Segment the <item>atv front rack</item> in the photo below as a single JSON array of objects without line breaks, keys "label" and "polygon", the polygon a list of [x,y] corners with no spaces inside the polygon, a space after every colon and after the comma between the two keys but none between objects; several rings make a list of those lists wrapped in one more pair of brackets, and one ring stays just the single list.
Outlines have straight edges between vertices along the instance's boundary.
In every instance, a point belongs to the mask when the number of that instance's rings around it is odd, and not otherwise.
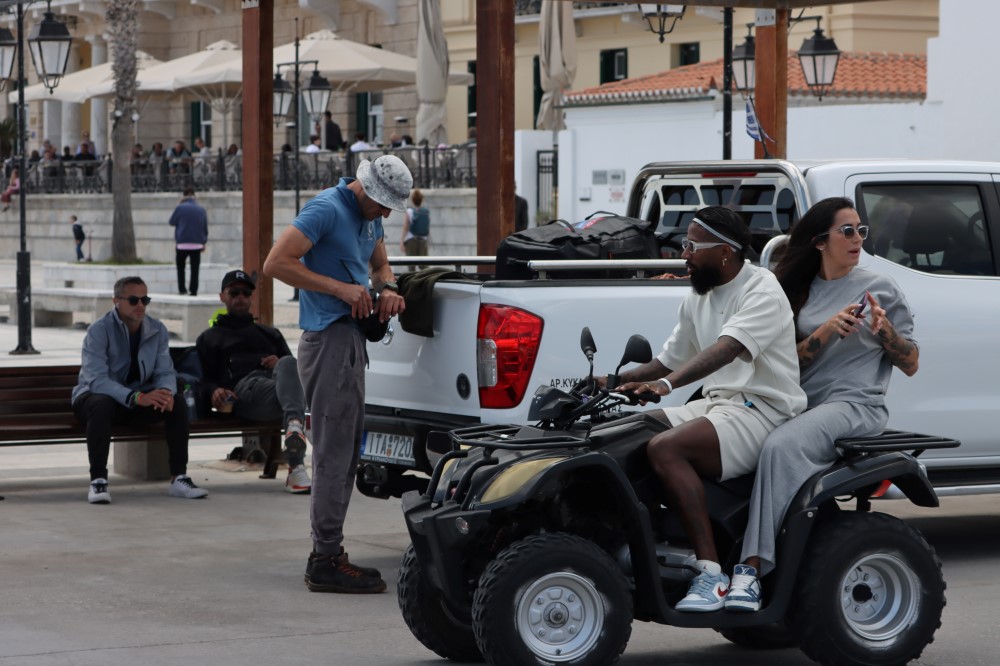
[{"label": "atv front rack", "polygon": [[843,451],[846,457],[853,457],[870,454],[897,451],[912,452],[913,457],[917,457],[928,449],[953,448],[960,446],[960,442],[953,439],[942,437],[895,430],[887,430],[876,436],[840,439],[834,444]]}]

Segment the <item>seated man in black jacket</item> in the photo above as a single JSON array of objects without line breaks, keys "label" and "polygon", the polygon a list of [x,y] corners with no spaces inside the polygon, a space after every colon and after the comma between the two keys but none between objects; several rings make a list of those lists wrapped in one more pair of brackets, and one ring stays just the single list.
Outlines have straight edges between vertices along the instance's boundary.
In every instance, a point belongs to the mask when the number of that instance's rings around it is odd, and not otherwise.
[{"label": "seated man in black jacket", "polygon": [[242,270],[228,272],[223,278],[220,299],[226,306],[227,313],[219,316],[214,325],[199,336],[196,345],[203,371],[202,388],[214,407],[221,412],[232,411],[238,417],[253,420],[270,420],[282,417],[286,433],[285,442],[289,471],[285,486],[286,491],[295,494],[309,494],[312,484],[304,465],[306,442],[304,434],[305,402],[295,359],[281,333],[276,328],[256,323],[249,309],[255,285],[251,277]]}]

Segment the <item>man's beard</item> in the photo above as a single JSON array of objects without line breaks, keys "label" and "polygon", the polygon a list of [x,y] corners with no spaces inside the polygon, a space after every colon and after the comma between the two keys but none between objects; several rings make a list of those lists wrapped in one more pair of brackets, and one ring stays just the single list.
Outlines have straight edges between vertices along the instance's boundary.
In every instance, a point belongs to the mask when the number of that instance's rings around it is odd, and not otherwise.
[{"label": "man's beard", "polygon": [[723,280],[721,272],[718,268],[711,266],[696,267],[689,265],[689,276],[693,289],[697,294],[702,295],[707,294],[714,287],[722,284]]}]

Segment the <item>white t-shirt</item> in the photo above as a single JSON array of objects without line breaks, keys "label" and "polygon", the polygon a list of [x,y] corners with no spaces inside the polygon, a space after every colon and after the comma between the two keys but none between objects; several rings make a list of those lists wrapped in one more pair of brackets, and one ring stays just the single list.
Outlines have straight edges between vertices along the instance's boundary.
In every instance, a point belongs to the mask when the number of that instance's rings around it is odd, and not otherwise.
[{"label": "white t-shirt", "polygon": [[700,352],[716,343],[721,336],[729,336],[740,342],[748,352],[703,379],[703,395],[728,398],[741,394],[776,426],[806,409],[806,396],[799,384],[799,368],[792,312],[787,299],[777,280],[769,270],[746,263],[731,282],[714,288],[706,294],[700,295],[693,291],[684,299],[679,310],[679,321],[657,358],[667,369],[676,370]]},{"label": "white t-shirt", "polygon": [[315,154],[321,152],[320,147],[314,144],[309,144],[304,150],[305,153],[311,154]]}]

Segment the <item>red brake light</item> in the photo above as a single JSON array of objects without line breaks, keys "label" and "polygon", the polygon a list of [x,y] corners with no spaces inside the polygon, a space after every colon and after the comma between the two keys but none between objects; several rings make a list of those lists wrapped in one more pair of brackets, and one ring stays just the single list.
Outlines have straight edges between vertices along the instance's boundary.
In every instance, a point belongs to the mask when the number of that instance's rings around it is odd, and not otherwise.
[{"label": "red brake light", "polygon": [[517,406],[524,397],[537,355],[543,328],[543,319],[531,313],[511,306],[483,304],[480,308],[477,330],[477,344],[480,406],[486,408],[511,408]]},{"label": "red brake light", "polygon": [[887,491],[888,491],[892,484],[891,480],[884,480],[880,485],[878,489],[873,493],[872,498],[880,498],[884,496]]}]

